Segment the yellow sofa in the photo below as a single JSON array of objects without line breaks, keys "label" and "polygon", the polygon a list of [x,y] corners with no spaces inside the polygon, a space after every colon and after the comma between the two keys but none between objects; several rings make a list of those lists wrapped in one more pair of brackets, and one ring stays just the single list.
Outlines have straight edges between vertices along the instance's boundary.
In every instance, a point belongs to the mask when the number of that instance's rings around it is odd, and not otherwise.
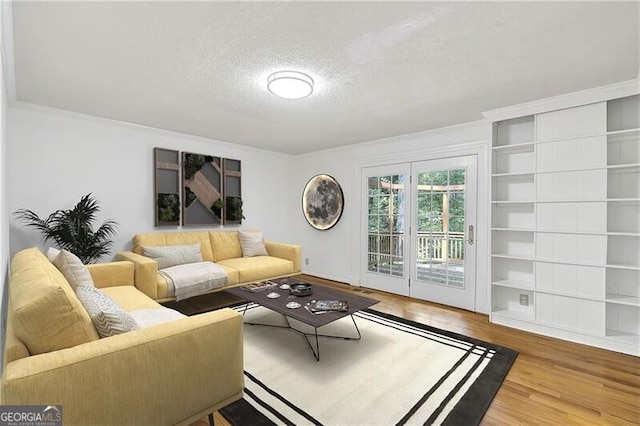
[{"label": "yellow sofa", "polygon": [[192,232],[146,233],[136,234],[132,240],[133,251],[117,253],[116,260],[124,260],[132,262],[135,266],[135,286],[151,298],[161,303],[176,300],[168,292],[168,286],[164,277],[158,273],[157,261],[143,255],[142,246],[160,246],[183,245],[200,243],[202,260],[216,263],[224,268],[228,277],[228,284],[214,291],[259,281],[296,275],[301,273],[301,249],[299,245],[270,242],[264,242],[269,256],[243,257],[241,246],[237,231],[196,231]]},{"label": "yellow sofa", "polygon": [[[180,319],[106,338],[99,338],[89,316],[65,278],[36,247],[18,252],[12,260],[8,292],[9,301],[3,369],[0,385],[0,404],[23,405],[62,405],[63,423],[71,425],[133,425],[188,424],[241,398],[243,393],[243,364],[242,317],[233,310],[227,309]],[[112,262],[88,266],[95,285],[118,302],[125,311],[161,307],[134,287],[134,265],[129,262]]]}]

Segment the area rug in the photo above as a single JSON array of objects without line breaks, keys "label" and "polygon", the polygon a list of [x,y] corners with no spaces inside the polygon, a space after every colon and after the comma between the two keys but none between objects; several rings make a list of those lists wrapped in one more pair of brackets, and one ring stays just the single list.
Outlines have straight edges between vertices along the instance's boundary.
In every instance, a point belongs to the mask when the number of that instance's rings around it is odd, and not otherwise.
[{"label": "area rug", "polygon": [[[479,423],[517,356],[517,351],[368,309],[353,315],[363,337],[360,341],[320,338],[320,360],[316,361],[303,337],[289,330],[249,325],[244,325],[245,394],[243,399],[221,410],[222,415],[233,425],[281,424],[286,425],[385,425],[419,424],[472,425]],[[258,305],[248,304],[245,321],[276,324],[284,324],[282,316]],[[322,328],[324,334],[353,335],[357,332],[350,318],[346,317]],[[243,306],[235,308],[243,311]]]}]

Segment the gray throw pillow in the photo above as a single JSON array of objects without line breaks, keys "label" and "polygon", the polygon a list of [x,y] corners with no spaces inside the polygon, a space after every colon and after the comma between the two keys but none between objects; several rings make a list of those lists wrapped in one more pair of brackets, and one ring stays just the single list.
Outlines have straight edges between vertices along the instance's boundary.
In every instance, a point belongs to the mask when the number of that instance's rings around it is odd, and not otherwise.
[{"label": "gray throw pillow", "polygon": [[183,264],[202,262],[201,247],[201,243],[197,243],[189,245],[157,246],[142,246],[143,255],[157,261],[158,265],[158,269],[162,269]]},{"label": "gray throw pillow", "polygon": [[76,255],[66,250],[61,250],[52,262],[64,276],[74,291],[81,285],[90,286],[94,287],[94,283],[88,269],[87,268]]},{"label": "gray throw pillow", "polygon": [[262,231],[250,232],[238,231],[238,236],[240,243],[243,255],[243,257],[264,256],[268,256],[263,237]]},{"label": "gray throw pillow", "polygon": [[77,297],[87,311],[93,323],[96,330],[101,337],[108,337],[124,333],[138,328],[137,324],[134,318],[122,309],[117,302],[95,287],[81,285],[76,290]]}]

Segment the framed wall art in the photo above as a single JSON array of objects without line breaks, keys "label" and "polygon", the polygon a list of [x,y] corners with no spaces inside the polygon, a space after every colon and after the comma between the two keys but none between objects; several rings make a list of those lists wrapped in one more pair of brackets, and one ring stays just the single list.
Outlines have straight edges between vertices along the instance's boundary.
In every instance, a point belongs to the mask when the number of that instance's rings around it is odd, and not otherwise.
[{"label": "framed wall art", "polygon": [[232,159],[223,158],[223,172],[224,176],[223,191],[225,199],[224,208],[224,224],[240,224],[244,218],[242,206],[241,175],[242,177],[241,161]]},{"label": "framed wall art", "polygon": [[222,158],[208,155],[182,152],[182,178],[184,195],[183,196],[183,225],[223,225],[223,219],[219,201],[222,197]]},{"label": "framed wall art", "polygon": [[344,196],[340,185],[332,176],[325,174],[320,174],[311,178],[307,183],[304,189],[302,197],[302,207],[305,218],[310,225],[316,229],[321,230],[327,230],[336,225],[342,214],[344,207]]},{"label": "framed wall art", "polygon": [[160,148],[155,147],[154,150],[154,166],[155,206],[154,210],[155,222],[155,226],[177,226],[180,222],[180,193],[179,180],[180,160],[179,151]]}]

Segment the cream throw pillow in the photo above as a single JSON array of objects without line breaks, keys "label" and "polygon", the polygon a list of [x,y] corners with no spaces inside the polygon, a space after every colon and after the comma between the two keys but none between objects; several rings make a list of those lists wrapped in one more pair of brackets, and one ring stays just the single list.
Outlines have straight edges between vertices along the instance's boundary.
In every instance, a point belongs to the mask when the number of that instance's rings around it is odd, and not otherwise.
[{"label": "cream throw pillow", "polygon": [[95,287],[82,285],[77,288],[76,293],[80,301],[88,313],[100,337],[108,337],[124,333],[139,328],[134,318],[122,309],[117,302]]},{"label": "cream throw pillow", "polygon": [[243,257],[264,256],[268,256],[263,237],[262,231],[254,232],[250,232],[238,231],[238,235],[243,255]]},{"label": "cream throw pillow", "polygon": [[94,286],[94,283],[90,274],[87,268],[76,255],[66,250],[60,250],[60,253],[54,259],[53,263],[64,276],[74,291],[75,291],[79,285]]}]

